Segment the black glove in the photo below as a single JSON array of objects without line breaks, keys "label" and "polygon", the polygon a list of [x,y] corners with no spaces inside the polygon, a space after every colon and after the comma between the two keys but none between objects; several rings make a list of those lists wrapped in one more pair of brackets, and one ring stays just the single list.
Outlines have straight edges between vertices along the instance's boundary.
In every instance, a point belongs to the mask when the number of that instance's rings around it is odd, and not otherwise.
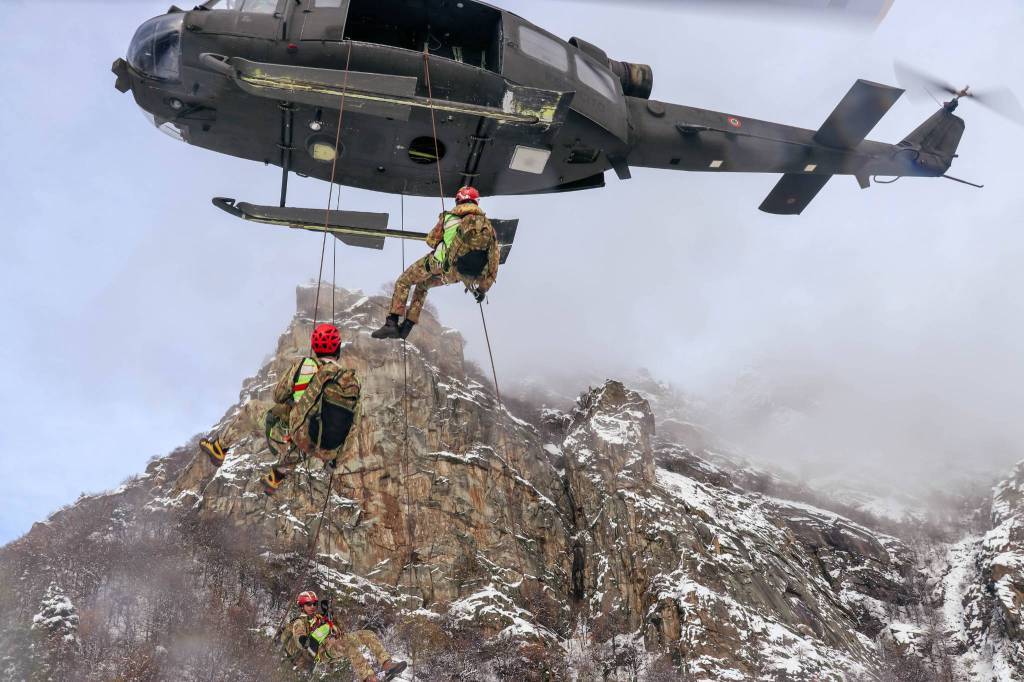
[{"label": "black glove", "polygon": [[337,468],[338,464],[338,462],[337,458],[333,458],[335,459],[330,460],[327,464],[328,467],[333,470]]},{"label": "black glove", "polygon": [[301,635],[303,636],[299,636],[298,641],[300,645],[304,648],[307,648],[307,643],[309,639],[307,635]]},{"label": "black glove", "polygon": [[486,292],[485,292],[478,289],[473,291],[474,297],[477,303],[481,303],[485,300],[486,296]]}]

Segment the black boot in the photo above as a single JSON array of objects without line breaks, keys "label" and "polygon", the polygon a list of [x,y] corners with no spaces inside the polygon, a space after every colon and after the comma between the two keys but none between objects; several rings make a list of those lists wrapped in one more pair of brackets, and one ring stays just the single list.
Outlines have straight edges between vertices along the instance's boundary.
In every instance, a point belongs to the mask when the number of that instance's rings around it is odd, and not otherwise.
[{"label": "black boot", "polygon": [[384,325],[379,329],[372,333],[372,337],[378,339],[387,339],[400,338],[400,332],[398,323],[399,315],[389,314]]},{"label": "black boot", "polygon": [[402,339],[407,339],[412,330],[416,323],[408,319],[405,319],[398,328],[398,337]]}]

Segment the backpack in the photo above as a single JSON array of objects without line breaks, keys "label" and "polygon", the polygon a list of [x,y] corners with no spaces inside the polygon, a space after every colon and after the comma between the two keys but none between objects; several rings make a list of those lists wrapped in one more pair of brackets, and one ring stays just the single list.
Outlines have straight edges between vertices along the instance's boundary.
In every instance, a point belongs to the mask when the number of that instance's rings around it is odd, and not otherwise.
[{"label": "backpack", "polygon": [[453,265],[459,274],[468,277],[476,278],[482,275],[489,261],[490,249],[496,247],[496,235],[492,225],[485,215],[477,213],[470,213],[463,217],[457,233],[447,251],[447,260],[449,266]]},{"label": "backpack", "polygon": [[289,429],[294,441],[302,449],[308,452],[312,450],[337,450],[343,446],[354,422],[360,388],[354,371],[332,362],[318,363],[318,369],[309,384],[305,392],[290,412]]}]

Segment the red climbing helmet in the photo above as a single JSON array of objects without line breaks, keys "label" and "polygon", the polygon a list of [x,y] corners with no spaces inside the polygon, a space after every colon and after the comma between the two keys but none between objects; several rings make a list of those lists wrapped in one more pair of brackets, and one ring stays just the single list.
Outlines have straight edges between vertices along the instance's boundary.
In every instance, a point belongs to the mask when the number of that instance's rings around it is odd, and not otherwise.
[{"label": "red climbing helmet", "polygon": [[313,332],[311,338],[311,347],[314,352],[319,355],[333,355],[337,353],[340,347],[341,339],[340,333],[334,325],[325,323],[317,326]]},{"label": "red climbing helmet", "polygon": [[317,604],[318,600],[317,595],[312,591],[306,591],[299,594],[297,600],[297,605],[301,607],[308,604]]},{"label": "red climbing helmet", "polygon": [[480,197],[480,192],[474,187],[465,186],[460,189],[455,196],[456,202],[458,204],[469,202],[479,203]]}]

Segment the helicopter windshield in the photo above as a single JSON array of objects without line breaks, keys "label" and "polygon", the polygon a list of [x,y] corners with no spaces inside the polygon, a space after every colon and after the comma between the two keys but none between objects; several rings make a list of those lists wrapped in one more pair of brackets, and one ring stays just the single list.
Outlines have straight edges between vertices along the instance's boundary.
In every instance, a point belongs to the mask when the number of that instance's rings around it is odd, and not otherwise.
[{"label": "helicopter windshield", "polygon": [[180,75],[180,40],[185,13],[176,13],[155,18],[146,22],[138,29],[129,46],[127,57],[128,63],[138,71],[150,77],[166,81],[177,81]]}]

